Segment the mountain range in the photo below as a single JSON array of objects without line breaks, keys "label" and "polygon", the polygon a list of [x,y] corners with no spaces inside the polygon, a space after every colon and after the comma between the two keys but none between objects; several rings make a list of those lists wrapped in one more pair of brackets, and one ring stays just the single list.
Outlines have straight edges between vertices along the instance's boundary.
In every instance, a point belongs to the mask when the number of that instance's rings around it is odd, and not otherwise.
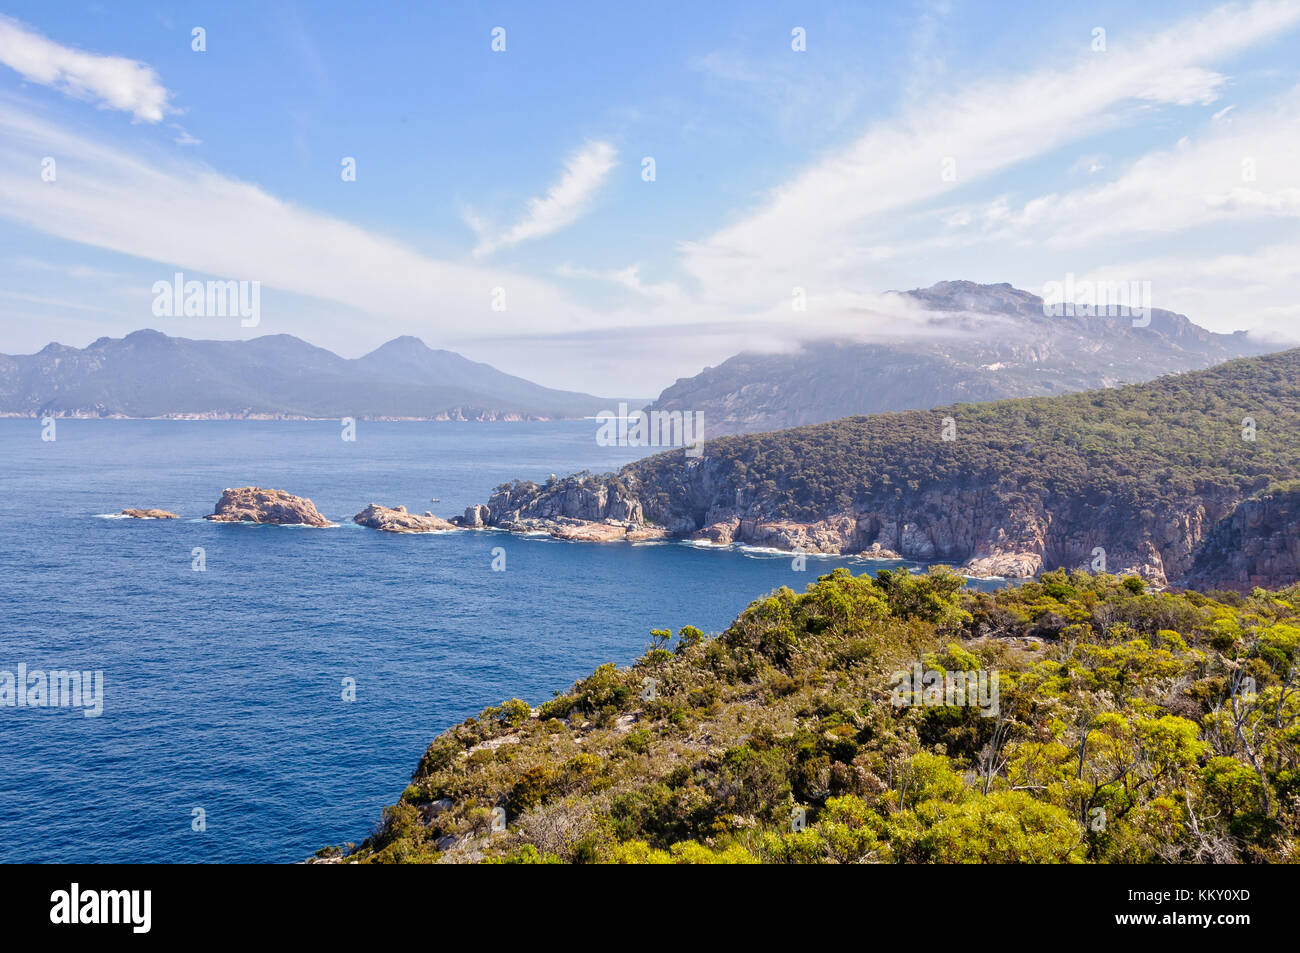
[{"label": "mountain range", "polygon": [[[900,294],[912,306],[909,326],[876,340],[845,337],[805,342],[797,352],[770,354],[741,353],[666,388],[646,410],[701,414],[707,436],[768,431],[861,415],[1015,397],[1046,396],[1142,381],[1274,350],[1274,346],[1243,333],[1214,333],[1169,310],[1149,309],[1149,324],[1126,317],[1045,314],[1042,298],[1009,285],[949,281]],[[615,399],[547,388],[408,336],[398,337],[360,358],[347,359],[285,333],[236,342],[191,340],[142,329],[119,339],[103,337],[82,349],[52,343],[34,355],[0,356],[0,416],[36,416],[398,418],[500,420],[560,419],[591,416],[618,404]]]},{"label": "mountain range", "polygon": [[708,436],[766,431],[860,415],[1014,397],[1043,396],[1150,380],[1164,374],[1199,369],[1234,358],[1262,354],[1277,348],[1238,332],[1227,334],[1210,332],[1177,313],[1151,308],[1147,326],[1135,327],[1130,316],[1045,315],[1042,298],[1007,284],[948,281],[901,294],[919,307],[919,320],[902,336],[876,342],[844,338],[808,342],[798,352],[774,354],[742,353],[668,387],[647,410],[701,412]]},{"label": "mountain range", "polygon": [[52,343],[34,355],[0,356],[0,416],[172,417],[411,418],[422,419],[511,420],[561,419],[589,416],[614,404],[615,400],[547,388],[448,351],[431,349],[415,336],[398,337],[360,358],[347,359],[288,334],[268,335],[245,341],[193,340],[169,336],[154,330],[139,330],[119,339],[104,337],[81,349]]}]

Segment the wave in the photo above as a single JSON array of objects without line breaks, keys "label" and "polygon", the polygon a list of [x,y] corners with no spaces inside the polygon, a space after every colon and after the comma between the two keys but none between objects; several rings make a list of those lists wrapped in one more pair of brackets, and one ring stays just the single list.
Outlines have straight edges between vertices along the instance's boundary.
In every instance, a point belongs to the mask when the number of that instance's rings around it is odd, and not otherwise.
[{"label": "wave", "polygon": [[314,526],[307,524],[289,524],[267,523],[252,521],[231,521],[227,520],[213,521],[200,518],[196,520],[189,520],[189,522],[202,522],[214,525],[262,527],[271,527],[285,529],[307,529],[314,530],[337,529],[342,527],[346,524],[336,523],[331,523],[327,526]]}]

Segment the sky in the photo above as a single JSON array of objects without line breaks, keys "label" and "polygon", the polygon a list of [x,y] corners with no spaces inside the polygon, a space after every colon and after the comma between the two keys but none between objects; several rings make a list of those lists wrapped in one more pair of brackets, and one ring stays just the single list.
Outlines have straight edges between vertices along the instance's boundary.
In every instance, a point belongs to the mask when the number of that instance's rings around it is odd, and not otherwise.
[{"label": "sky", "polygon": [[[1208,3],[729,2],[693,3],[298,3],[97,4],[0,0],[0,353],[32,353],[52,341],[76,346],[150,327],[178,337],[229,339],[286,332],[353,358],[405,333],[550,386],[608,395],[649,396],[742,350],[786,351],[813,337],[907,335],[917,316],[888,293],[955,279],[1004,282],[1038,293],[1055,281],[1149,281],[1152,302],[1217,331],[1245,330],[1285,342],[1300,338],[1300,0]],[[228,315],[157,316],[154,282],[184,279],[259,282],[257,327]]]}]

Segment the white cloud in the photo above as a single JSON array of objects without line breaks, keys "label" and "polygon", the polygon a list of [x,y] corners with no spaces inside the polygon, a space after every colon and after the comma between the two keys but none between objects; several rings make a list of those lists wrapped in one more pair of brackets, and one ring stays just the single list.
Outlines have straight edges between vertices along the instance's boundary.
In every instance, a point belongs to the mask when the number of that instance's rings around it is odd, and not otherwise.
[{"label": "white cloud", "polygon": [[[267,287],[339,303],[378,320],[366,321],[370,331],[383,321],[422,322],[431,336],[459,330],[467,321],[488,324],[502,334],[525,328],[561,331],[593,326],[603,320],[563,296],[553,285],[501,269],[466,265],[430,258],[397,241],[331,216],[294,206],[251,184],[221,175],[194,161],[151,163],[73,134],[0,100],[0,216],[58,237],[159,263],[157,278],[168,278],[174,268],[238,280],[257,280]],[[79,172],[44,184],[39,177],[40,159],[47,151],[78,156]],[[143,286],[137,327],[151,322],[147,284]],[[284,330],[264,305],[262,330]],[[494,288],[504,289],[506,310],[491,310]]]},{"label": "white cloud", "polygon": [[1079,174],[1094,175],[1105,170],[1110,162],[1108,156],[1100,154],[1081,155],[1069,168],[1070,174]]},{"label": "white cloud", "polygon": [[[1171,234],[1199,224],[1297,214],[1297,196],[1278,171],[1287,155],[1294,171],[1298,112],[1259,117],[1226,110],[1183,144],[1125,164],[1119,156],[1084,156],[1073,169],[1091,180],[1064,178],[1059,192],[1026,199],[1004,178],[976,204],[960,193],[938,210],[945,194],[1076,141],[1150,119],[1159,107],[1210,103],[1227,80],[1210,66],[1300,23],[1300,0],[1265,0],[1184,20],[1128,49],[1114,33],[1106,54],[1088,53],[1084,36],[1078,58],[996,80],[948,83],[949,95],[904,101],[895,117],[874,124],[847,147],[811,165],[725,228],[682,248],[680,280],[646,281],[639,265],[603,271],[563,265],[551,277],[604,281],[629,291],[608,308],[584,307],[559,281],[534,279],[484,262],[493,252],[553,233],[579,220],[618,163],[613,145],[592,141],[573,155],[550,190],[530,201],[515,223],[498,226],[466,213],[479,239],[473,264],[434,259],[386,236],[280,200],[262,189],[188,160],[153,161],[70,135],[26,109],[0,107],[0,216],[59,237],[156,262],[163,278],[173,267],[220,277],[258,279],[271,288],[313,297],[309,317],[281,325],[264,305],[262,331],[289,330],[315,341],[327,303],[342,306],[347,341],[414,332],[446,346],[481,339],[487,359],[537,379],[607,393],[657,391],[663,382],[743,350],[788,348],[793,341],[823,336],[918,333],[918,315],[864,289],[903,288],[951,277],[1041,282],[1044,262],[1054,276],[1065,245],[1080,274],[1111,254],[1111,234]],[[1226,330],[1253,320],[1272,327],[1295,318],[1296,278],[1277,268],[1242,269],[1252,256],[1228,256],[1190,264],[1171,255],[1121,266],[1121,277],[1158,277],[1154,301]],[[78,155],[76,174],[41,184],[34,170],[46,153]],[[711,82],[755,86],[743,61],[715,60]],[[1255,180],[1241,181],[1241,155],[1262,158]],[[145,283],[139,318],[123,316],[128,328],[149,324]],[[506,289],[507,311],[489,310],[491,289]],[[806,290],[808,311],[792,312],[793,287]],[[956,184],[940,177],[943,158],[956,159]],[[1264,261],[1270,263],[1296,249],[1279,245]],[[981,267],[974,246],[982,241],[989,255]],[[994,245],[1001,238],[1016,244],[1016,255]],[[1201,268],[1193,281],[1177,269]]]},{"label": "white cloud", "polygon": [[[1072,64],[1052,66],[1015,78],[970,84],[948,97],[912,104],[894,119],[876,124],[850,146],[817,163],[774,190],[758,208],[701,241],[683,245],[684,264],[711,301],[746,310],[762,308],[789,296],[794,285],[811,288],[861,287],[881,232],[897,228],[899,210],[1045,153],[1075,139],[1117,127],[1156,105],[1211,102],[1225,78],[1205,66],[1270,38],[1300,22],[1300,1],[1262,0],[1247,6],[1226,6],[1177,23],[1143,43],[1126,48],[1114,36],[1106,53],[1081,52]],[[956,181],[945,180],[941,173],[946,158],[955,161]]]},{"label": "white cloud", "polygon": [[[1300,159],[1300,91],[1298,87],[1268,106],[1249,113],[1237,113],[1232,123],[1211,122],[1203,136],[1181,138],[1172,148],[1150,152],[1134,161],[1116,179],[1103,185],[1038,196],[1023,203],[1016,213],[995,222],[1000,227],[984,237],[1001,241],[1044,242],[1055,247],[1075,247],[1122,236],[1161,235],[1207,225],[1300,216],[1300,189],[1295,184],[1295,170]],[[974,219],[979,209],[961,209],[957,214]]]},{"label": "white cloud", "polygon": [[567,264],[560,266],[555,273],[562,277],[601,281],[613,283],[648,298],[657,299],[667,302],[679,302],[682,298],[682,292],[678,285],[671,282],[647,283],[642,280],[639,265],[633,265],[620,269],[604,271],[574,267]]},{"label": "white cloud", "polygon": [[173,123],[169,124],[177,133],[173,141],[177,144],[183,146],[194,146],[202,144],[203,141],[193,136],[178,124]]},{"label": "white cloud", "polygon": [[1231,331],[1246,327],[1266,338],[1286,342],[1300,341],[1300,327],[1296,322],[1300,309],[1300,243],[1285,242],[1266,245],[1245,253],[1228,253],[1197,258],[1184,255],[1170,255],[1099,266],[1079,276],[1079,280],[1102,281],[1150,280],[1154,305],[1189,315],[1197,323],[1212,330]]},{"label": "white cloud", "polygon": [[130,112],[135,120],[157,123],[171,110],[167,102],[171,95],[152,68],[141,62],[123,57],[89,53],[59,44],[7,17],[0,15],[0,61],[15,70],[28,81],[55,88],[77,98],[95,102],[102,107]]},{"label": "white cloud", "polygon": [[608,142],[596,141],[587,144],[567,160],[563,175],[543,196],[530,199],[525,214],[519,221],[493,235],[483,220],[472,213],[467,213],[466,220],[479,235],[479,241],[474,251],[475,257],[484,257],[500,249],[510,247],[525,241],[549,235],[573,223],[586,211],[595,195],[617,164],[617,151]]}]

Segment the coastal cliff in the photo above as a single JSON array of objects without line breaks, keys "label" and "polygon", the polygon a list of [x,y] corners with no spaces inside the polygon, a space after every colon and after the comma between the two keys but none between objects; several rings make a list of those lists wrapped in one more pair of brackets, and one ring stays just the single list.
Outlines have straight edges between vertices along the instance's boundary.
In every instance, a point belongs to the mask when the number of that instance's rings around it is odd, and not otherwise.
[{"label": "coastal cliff", "polygon": [[[1051,398],[1032,398],[859,417],[778,432],[708,440],[699,459],[674,450],[634,462],[615,473],[506,484],[457,522],[582,539],[582,527],[601,539],[630,539],[656,535],[721,544],[739,543],[795,552],[855,554],[954,564],[970,575],[1026,578],[1056,567],[1139,575],[1155,585],[1185,584],[1200,557],[1196,578],[1201,585],[1228,585],[1238,569],[1218,573],[1203,550],[1212,531],[1265,485],[1300,476],[1300,349],[1136,385]],[[1262,586],[1286,585],[1297,578],[1295,561],[1260,558],[1249,576]]]},{"label": "coastal cliff", "polygon": [[1248,592],[1257,587],[1264,588],[1275,586],[1280,579],[1300,579],[1300,484],[1293,483],[1285,486],[1273,488],[1240,504],[1224,519],[1214,526],[1202,546],[1197,550],[1193,564],[1186,578],[1186,585],[1195,588],[1222,588]]},{"label": "coastal cliff", "polygon": [[[722,545],[740,544],[798,553],[846,554],[957,565],[968,576],[1027,578],[1051,568],[1080,568],[1139,575],[1160,586],[1186,574],[1208,527],[1232,512],[1238,500],[1233,494],[1214,494],[1140,513],[1115,502],[1038,498],[1002,484],[939,487],[868,500],[852,508],[812,520],[760,515],[751,506],[710,504],[698,520],[672,506],[654,506],[645,484],[631,475],[620,478],[574,476],[549,485],[516,484],[499,490],[477,511],[480,524],[523,533],[547,532],[565,539],[629,540],[670,537]],[[714,463],[696,467],[690,489],[720,481]],[[1276,586],[1300,578],[1300,574],[1269,581]]]}]

